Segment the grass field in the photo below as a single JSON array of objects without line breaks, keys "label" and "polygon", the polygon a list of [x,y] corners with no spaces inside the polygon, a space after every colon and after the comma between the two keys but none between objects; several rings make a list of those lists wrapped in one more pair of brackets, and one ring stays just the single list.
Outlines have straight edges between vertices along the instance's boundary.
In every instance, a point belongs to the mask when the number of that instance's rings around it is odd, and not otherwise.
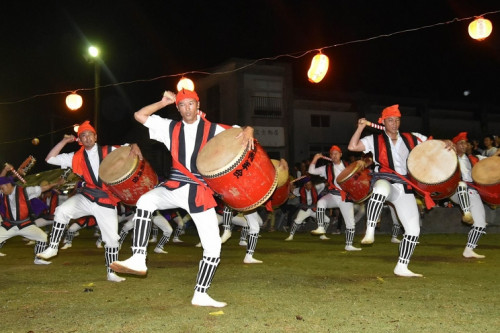
[{"label": "grass field", "polygon": [[[190,303],[198,264],[202,250],[194,246],[199,240],[192,232],[182,237],[183,244],[166,244],[167,254],[156,254],[151,250],[148,256],[148,277],[126,276],[127,280],[121,283],[106,282],[103,249],[95,248],[95,241],[90,230],[83,230],[70,249],[61,250],[51,265],[43,266],[34,265],[32,247],[26,246],[20,237],[9,240],[1,251],[8,255],[0,258],[0,303],[1,309],[0,332],[310,332],[498,332],[500,328],[500,234],[482,236],[477,252],[486,255],[486,259],[470,260],[462,258],[461,254],[466,241],[466,234],[423,235],[409,266],[413,271],[424,274],[424,278],[400,278],[392,274],[397,259],[397,245],[390,243],[390,235],[377,235],[375,244],[358,252],[344,252],[344,235],[332,235],[330,240],[322,241],[305,233],[297,233],[293,242],[283,242],[287,234],[280,232],[262,233],[255,256],[264,264],[246,265],[242,263],[246,248],[238,245],[237,232],[223,247],[222,260],[209,293],[215,299],[228,302],[228,307],[221,309],[193,307]],[[130,242],[128,238],[119,259],[126,259],[130,254]],[[355,244],[359,242],[361,235],[356,235]]]}]

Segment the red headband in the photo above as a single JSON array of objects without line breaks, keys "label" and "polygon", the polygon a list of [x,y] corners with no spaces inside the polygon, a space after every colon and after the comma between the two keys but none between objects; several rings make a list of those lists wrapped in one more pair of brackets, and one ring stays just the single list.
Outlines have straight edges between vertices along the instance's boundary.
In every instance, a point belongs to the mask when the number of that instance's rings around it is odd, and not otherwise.
[{"label": "red headband", "polygon": [[79,125],[78,130],[78,136],[85,131],[91,131],[96,134],[95,128],[91,126],[89,121],[88,120]]},{"label": "red headband", "polygon": [[196,92],[194,91],[189,90],[185,89],[183,89],[177,93],[176,98],[176,105],[178,105],[180,101],[184,100],[182,99],[190,98],[194,99],[199,102],[199,98]]},{"label": "red headband", "polygon": [[341,149],[336,145],[334,145],[330,148],[329,152],[332,153],[332,151],[339,151],[337,152],[342,153]]},{"label": "red headband", "polygon": [[455,145],[456,144],[460,141],[464,140],[467,141],[467,132],[462,132],[460,133],[452,139],[452,141]]},{"label": "red headband", "polygon": [[382,114],[380,118],[378,119],[378,123],[382,124],[385,119],[389,117],[401,117],[401,114],[399,109],[399,105],[396,104],[385,108],[382,112]]}]

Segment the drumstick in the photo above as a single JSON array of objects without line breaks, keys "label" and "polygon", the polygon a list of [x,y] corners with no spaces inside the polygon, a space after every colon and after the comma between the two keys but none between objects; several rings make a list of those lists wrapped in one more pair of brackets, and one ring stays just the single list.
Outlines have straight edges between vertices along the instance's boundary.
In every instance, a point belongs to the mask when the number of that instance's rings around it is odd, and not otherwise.
[{"label": "drumstick", "polygon": [[364,121],[366,125],[379,130],[385,130],[385,126],[373,123],[367,120],[364,120]]},{"label": "drumstick", "polygon": [[25,184],[26,184],[26,182],[22,176],[16,171],[15,170],[13,167],[10,171],[22,182]]},{"label": "drumstick", "polygon": [[332,161],[332,159],[326,156],[321,156],[322,159],[325,159],[329,161]]}]

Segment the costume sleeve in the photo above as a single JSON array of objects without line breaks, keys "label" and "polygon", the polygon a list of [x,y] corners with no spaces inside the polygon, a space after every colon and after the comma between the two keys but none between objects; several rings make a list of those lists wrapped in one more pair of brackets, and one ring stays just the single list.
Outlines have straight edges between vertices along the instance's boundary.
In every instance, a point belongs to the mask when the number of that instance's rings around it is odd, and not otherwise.
[{"label": "costume sleeve", "polygon": [[41,187],[39,186],[28,186],[30,187],[26,187],[26,192],[28,196],[29,201],[30,200],[34,198],[36,198],[40,196],[42,192],[41,191]]},{"label": "costume sleeve", "polygon": [[144,124],[149,130],[149,134],[151,139],[156,140],[163,143],[168,147],[170,146],[169,126],[172,121],[171,119],[163,118],[157,115],[150,115]]},{"label": "costume sleeve", "polygon": [[74,152],[70,153],[66,153],[60,154],[54,157],[49,158],[49,160],[47,160],[47,163],[60,166],[62,169],[71,168],[72,166],[72,162],[74,154]]},{"label": "costume sleeve", "polygon": [[322,176],[322,177],[326,178],[326,166],[323,166],[316,168],[316,165],[311,163],[309,166],[308,172],[311,174],[316,175]]},{"label": "costume sleeve", "polygon": [[362,138],[359,140],[364,144],[365,150],[363,151],[366,155],[366,153],[370,152],[374,153],[374,139],[373,135],[369,135]]}]

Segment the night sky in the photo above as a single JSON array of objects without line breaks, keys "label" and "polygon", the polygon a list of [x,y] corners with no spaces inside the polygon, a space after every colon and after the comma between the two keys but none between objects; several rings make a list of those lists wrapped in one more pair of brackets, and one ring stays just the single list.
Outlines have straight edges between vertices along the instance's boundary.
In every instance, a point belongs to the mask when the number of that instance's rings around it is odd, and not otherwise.
[{"label": "night sky", "polygon": [[[71,124],[92,118],[93,103],[94,67],[84,57],[89,44],[95,44],[102,49],[101,96],[102,133],[99,141],[104,144],[136,141],[147,134],[132,118],[132,113],[141,107],[158,100],[165,89],[175,90],[175,84],[182,73],[193,71],[213,72],[213,67],[233,57],[252,60],[287,55],[276,60],[290,62],[294,70],[294,84],[296,88],[329,91],[361,92],[449,101],[499,104],[500,50],[500,13],[484,16],[493,22],[493,34],[482,43],[471,39],[467,33],[468,20],[446,24],[362,42],[351,42],[500,10],[500,1],[372,1],[311,0],[307,1],[142,1],[136,0],[102,1],[23,1],[1,5],[0,118],[0,161],[19,165],[30,153],[42,161],[53,144],[58,142],[64,133],[69,133]],[[314,52],[298,58],[303,52],[323,48],[331,62],[330,72],[318,86],[307,82],[306,72]],[[67,91],[79,90],[85,101],[81,110],[70,114],[63,102]],[[32,146],[32,137],[40,137],[40,145]],[[471,90],[468,96],[463,95],[464,90]],[[190,75],[195,79],[204,75]],[[41,161],[39,168],[47,166]]]}]

